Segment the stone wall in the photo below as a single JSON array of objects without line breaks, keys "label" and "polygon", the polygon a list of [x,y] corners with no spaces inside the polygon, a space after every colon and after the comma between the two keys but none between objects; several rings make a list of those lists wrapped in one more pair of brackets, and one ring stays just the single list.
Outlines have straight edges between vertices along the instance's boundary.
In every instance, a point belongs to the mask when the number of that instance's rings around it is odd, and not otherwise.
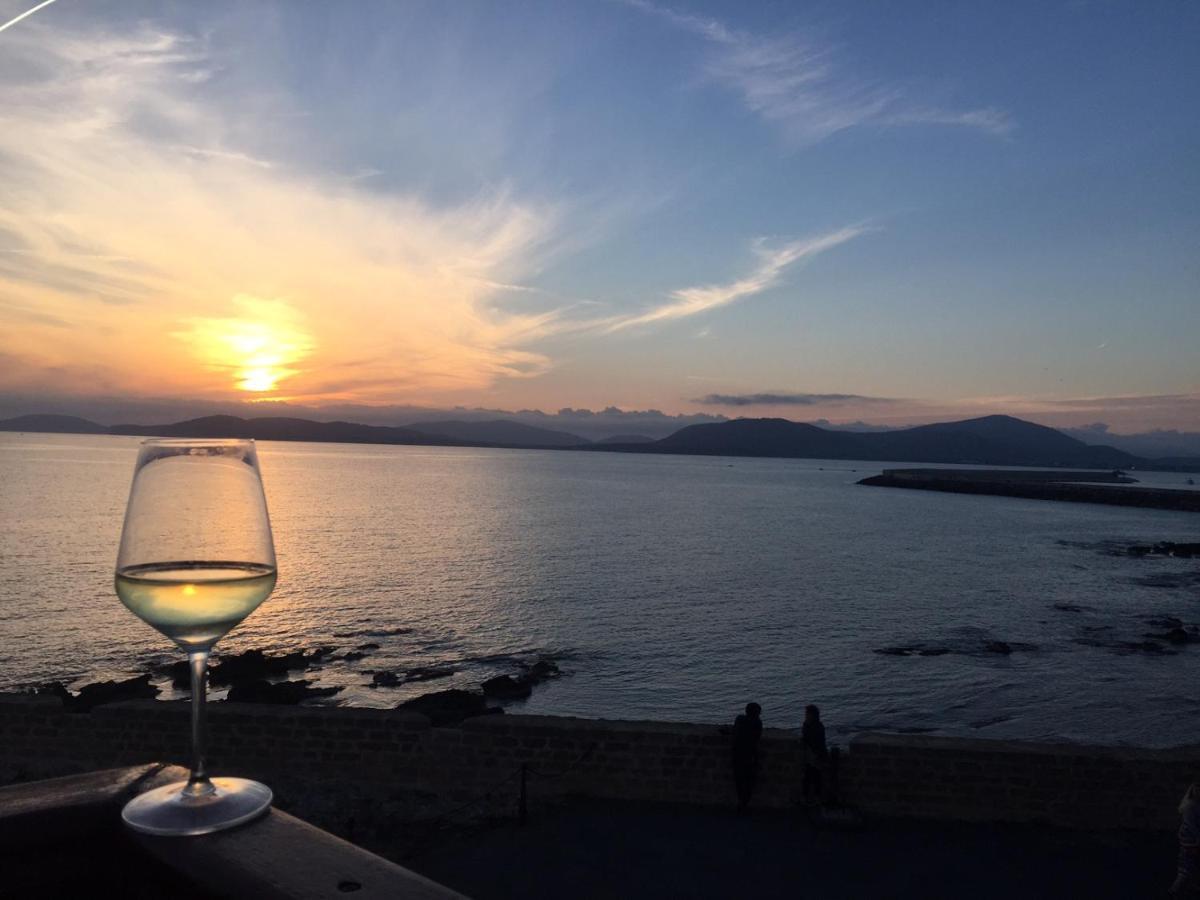
[{"label": "stone wall", "polygon": [[[216,703],[209,705],[209,758],[211,770],[262,779],[276,791],[278,806],[340,832],[393,825],[400,820],[436,821],[466,803],[476,812],[514,814],[525,765],[530,809],[573,796],[708,805],[732,805],[733,789],[729,766],[729,739],[714,726],[509,715],[476,718],[452,728],[433,728],[424,716],[390,710],[311,708]],[[1200,780],[1200,749],[1156,751],[869,734],[855,738],[842,758],[843,798],[869,815],[985,821],[1041,822],[1077,827],[1176,828],[1176,804],[1190,780]],[[89,713],[67,713],[56,698],[0,694],[0,783],[159,760],[185,763],[188,757],[188,704],[139,701],[97,707]],[[795,733],[768,729],[762,742],[762,767],[754,805],[788,809],[798,802],[801,773],[800,743]]]},{"label": "stone wall", "polygon": [[849,792],[861,807],[879,815],[982,821],[1043,822],[1078,828],[1177,829],[1177,806],[1189,783],[1200,780],[1200,746],[1161,750],[874,734],[861,736],[850,743]]}]

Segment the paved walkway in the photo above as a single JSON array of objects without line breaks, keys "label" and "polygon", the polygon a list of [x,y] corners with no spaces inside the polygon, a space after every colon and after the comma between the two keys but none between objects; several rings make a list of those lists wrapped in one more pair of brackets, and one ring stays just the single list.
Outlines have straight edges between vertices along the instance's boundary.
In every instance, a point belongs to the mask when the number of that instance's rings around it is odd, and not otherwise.
[{"label": "paved walkway", "polygon": [[1022,826],[968,825],[890,821],[871,823],[854,832],[814,828],[799,814],[760,812],[740,817],[731,812],[590,802],[531,814],[529,825],[503,824],[438,840],[414,854],[393,857],[404,865],[478,900],[590,898],[905,898],[962,898],[1007,900],[1041,898],[1155,898],[1163,896],[1174,875],[1174,836],[1137,833],[1083,833]]}]

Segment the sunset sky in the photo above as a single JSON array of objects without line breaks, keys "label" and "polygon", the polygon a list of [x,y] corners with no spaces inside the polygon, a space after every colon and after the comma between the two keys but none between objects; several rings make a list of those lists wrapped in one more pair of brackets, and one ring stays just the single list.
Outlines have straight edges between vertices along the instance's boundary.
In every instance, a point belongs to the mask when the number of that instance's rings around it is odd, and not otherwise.
[{"label": "sunset sky", "polygon": [[[1180,2],[893,3],[407,2],[306,3],[57,1],[0,32],[0,399],[10,412],[109,398],[495,408],[603,407],[896,423],[1005,412],[1063,426],[1102,421],[1121,431],[1200,426],[1200,4]],[[0,26],[35,4],[0,0]]]}]

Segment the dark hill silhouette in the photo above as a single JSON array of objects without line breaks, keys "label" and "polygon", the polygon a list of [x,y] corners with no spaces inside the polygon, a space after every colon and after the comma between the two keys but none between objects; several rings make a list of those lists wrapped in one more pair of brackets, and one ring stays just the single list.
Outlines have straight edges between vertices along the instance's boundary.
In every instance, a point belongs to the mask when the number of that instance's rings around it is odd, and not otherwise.
[{"label": "dark hill silhouette", "polygon": [[816,426],[778,418],[738,419],[723,423],[691,425],[646,447],[658,452],[690,453],[716,455],[776,456],[809,456],[819,458],[845,458],[855,445],[857,435],[827,431]]},{"label": "dark hill silhouette", "polygon": [[465,442],[433,437],[411,429],[366,425],[344,422],[318,422],[296,418],[270,417],[247,419],[231,416],[210,416],[167,425],[142,426],[138,425],[119,425],[112,428],[111,433],[115,434],[189,438],[250,438],[261,440],[433,445],[460,444]]},{"label": "dark hill silhouette", "polygon": [[593,449],[618,449],[630,452],[659,452],[693,454],[910,461],[999,465],[1074,466],[1107,468],[1137,465],[1145,461],[1113,448],[1091,446],[1044,426],[1007,416],[987,416],[981,418],[885,432],[837,432],[783,419],[740,419],[722,423],[689,426],[651,445],[611,445]]},{"label": "dark hill silhouette", "polygon": [[1149,462],[1157,468],[1195,470],[1195,459],[1150,461],[1107,446],[1092,446],[1047,427],[1002,415],[881,432],[836,431],[783,419],[744,419],[688,426],[663,439],[648,442],[631,435],[590,444],[575,435],[503,420],[492,422],[423,422],[419,428],[441,428],[441,434],[418,430],[418,426],[391,427],[279,417],[244,419],[233,416],[212,416],[159,426],[119,425],[110,429],[76,417],[32,415],[0,421],[0,430],[70,432],[175,437],[240,437],[266,440],[459,446],[554,447],[596,451],[838,459],[1049,467],[1110,468],[1145,467]]},{"label": "dark hill silhouette", "polygon": [[[969,420],[935,424],[869,435],[869,442],[880,459],[913,460],[1021,465],[1084,466],[1115,467],[1135,465],[1140,461],[1137,457],[1109,447],[1087,445],[1054,429],[1005,415],[992,415]],[[935,447],[940,456],[936,458],[929,455]]]},{"label": "dark hill silhouette", "polygon": [[79,417],[49,414],[33,414],[20,416],[0,421],[0,431],[19,432],[52,433],[100,434],[108,433],[109,428]]},{"label": "dark hill silhouette", "polygon": [[587,439],[567,432],[545,429],[506,419],[486,421],[439,421],[411,423],[404,427],[429,435],[460,441],[530,447],[574,447],[590,443]]},{"label": "dark hill silhouette", "polygon": [[638,434],[618,434],[602,438],[596,443],[609,444],[629,444],[652,443],[657,439],[649,436]]}]

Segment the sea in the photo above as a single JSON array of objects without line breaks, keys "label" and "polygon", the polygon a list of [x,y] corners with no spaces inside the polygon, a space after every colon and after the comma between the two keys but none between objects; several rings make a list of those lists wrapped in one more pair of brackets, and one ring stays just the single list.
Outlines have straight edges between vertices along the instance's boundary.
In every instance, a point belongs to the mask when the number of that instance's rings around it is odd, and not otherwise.
[{"label": "sea", "polygon": [[[291,676],[342,690],[319,704],[388,707],[432,690],[468,688],[546,658],[562,670],[507,711],[598,718],[728,723],[749,700],[761,703],[767,726],[798,728],[806,704],[817,703],[833,741],[867,730],[1161,747],[1200,743],[1200,644],[1180,645],[1146,636],[1200,624],[1200,559],[1130,555],[1130,545],[1200,541],[1200,517],[1193,513],[860,486],[856,482],[896,463],[652,455],[588,452],[262,442],[259,451],[279,564],[279,586],[266,602],[217,646],[217,655],[258,647],[271,654],[333,646],[323,663]],[[0,433],[0,691],[58,680],[72,686],[152,672],[165,700],[179,696],[162,670],[181,656],[169,641],[130,614],[113,594],[113,567],[139,438]],[[436,680],[372,688],[375,674],[421,668],[452,672]],[[1187,488],[1183,474],[1136,472],[1146,486]]]}]

